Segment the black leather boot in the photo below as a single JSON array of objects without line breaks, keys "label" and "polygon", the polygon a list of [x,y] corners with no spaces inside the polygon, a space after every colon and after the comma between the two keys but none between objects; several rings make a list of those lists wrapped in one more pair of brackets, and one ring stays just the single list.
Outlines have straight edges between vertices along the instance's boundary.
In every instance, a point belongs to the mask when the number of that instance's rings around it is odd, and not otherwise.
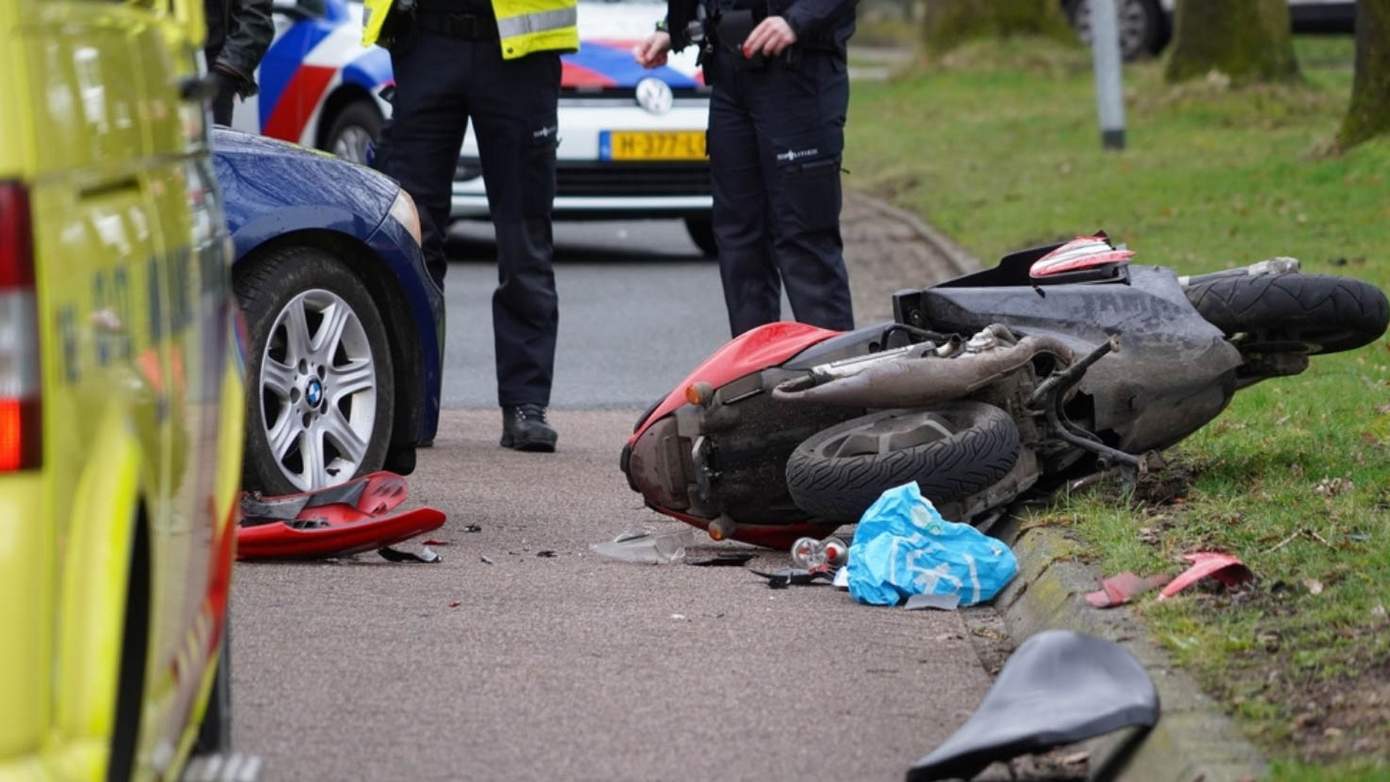
[{"label": "black leather boot", "polygon": [[503,431],[500,442],[501,446],[527,452],[551,452],[555,450],[558,434],[546,421],[546,409],[540,405],[530,404],[503,407]]}]

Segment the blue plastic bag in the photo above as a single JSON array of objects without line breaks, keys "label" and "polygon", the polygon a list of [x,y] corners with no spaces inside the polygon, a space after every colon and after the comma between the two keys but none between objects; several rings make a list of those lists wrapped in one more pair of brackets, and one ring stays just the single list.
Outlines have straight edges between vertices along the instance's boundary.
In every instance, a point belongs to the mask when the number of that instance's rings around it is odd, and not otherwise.
[{"label": "blue plastic bag", "polygon": [[914,482],[885,491],[861,518],[849,550],[847,570],[850,594],[859,602],[878,605],[895,605],[915,594],[958,594],[961,606],[990,601],[1017,573],[1017,561],[1008,546],[968,525],[946,521]]}]

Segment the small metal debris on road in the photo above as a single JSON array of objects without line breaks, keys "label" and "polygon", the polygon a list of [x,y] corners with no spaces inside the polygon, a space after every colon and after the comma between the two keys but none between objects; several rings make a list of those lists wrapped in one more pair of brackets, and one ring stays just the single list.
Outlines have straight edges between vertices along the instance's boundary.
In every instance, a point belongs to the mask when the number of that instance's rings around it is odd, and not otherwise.
[{"label": "small metal debris on road", "polygon": [[[1146,730],[1159,721],[1158,693],[1144,668],[1128,651],[1115,643],[1069,631],[1051,630],[1030,637],[1010,657],[975,712],[954,734],[908,769],[907,782],[974,777],[992,763],[1027,754],[1043,752],[1133,726]],[[1080,752],[1067,756],[1080,764]],[[1143,731],[1133,740],[1142,740]]]},{"label": "small metal debris on road", "polygon": [[639,564],[671,564],[685,560],[686,548],[696,543],[695,528],[686,527],[682,529],[655,534],[644,530],[631,530],[621,533],[610,542],[590,545],[590,549],[600,556],[617,561]]},{"label": "small metal debris on road", "polygon": [[954,611],[958,609],[960,602],[960,594],[923,594],[914,595],[906,600],[905,610],[919,610],[930,609],[948,611]]},{"label": "small metal debris on road", "polygon": [[495,564],[494,561],[485,555],[480,555],[480,561],[484,564],[491,565]]},{"label": "small metal debris on road", "polygon": [[423,546],[419,552],[408,551],[390,547],[384,547],[378,550],[378,554],[384,559],[393,562],[442,563],[442,557],[427,546]]},{"label": "small metal debris on road", "polygon": [[1231,555],[1217,552],[1198,552],[1183,556],[1192,566],[1172,580],[1161,592],[1158,599],[1163,600],[1170,598],[1205,578],[1211,578],[1227,588],[1233,588],[1253,579],[1254,575],[1239,559]]},{"label": "small metal debris on road", "polygon": [[678,613],[674,613],[669,616],[673,620],[682,621],[686,621],[687,619],[686,615]]},{"label": "small metal debris on road", "polygon": [[541,550],[536,553],[536,557],[541,558],[554,558],[558,556],[557,552],[553,550]]},{"label": "small metal debris on road", "polygon": [[922,495],[916,481],[885,491],[865,512],[856,529],[848,555],[848,585],[851,596],[858,602],[876,605],[897,605],[916,594],[956,594],[964,607],[990,601],[1017,575],[1017,561],[1008,546],[971,526],[945,520],[930,501]]},{"label": "small metal debris on road", "polygon": [[450,608],[455,608],[460,606],[461,605],[461,601],[453,601],[448,604]]},{"label": "small metal debris on road", "polygon": [[1163,574],[1142,578],[1131,572],[1126,571],[1102,580],[1100,590],[1086,594],[1085,599],[1092,606],[1098,608],[1109,608],[1126,604],[1138,596],[1163,586],[1171,581],[1172,576]]},{"label": "small metal debris on road", "polygon": [[770,589],[784,589],[790,586],[826,585],[832,582],[833,574],[824,569],[812,571],[801,569],[790,568],[769,572],[754,570],[749,571],[767,580]]},{"label": "small metal debris on road", "polygon": [[700,567],[742,567],[755,558],[756,554],[752,552],[735,552],[718,552],[712,556],[696,559],[686,559],[686,565]]},{"label": "small metal debris on road", "polygon": [[482,526],[475,524],[468,524],[463,528],[463,532],[468,533],[478,533],[482,531]]}]

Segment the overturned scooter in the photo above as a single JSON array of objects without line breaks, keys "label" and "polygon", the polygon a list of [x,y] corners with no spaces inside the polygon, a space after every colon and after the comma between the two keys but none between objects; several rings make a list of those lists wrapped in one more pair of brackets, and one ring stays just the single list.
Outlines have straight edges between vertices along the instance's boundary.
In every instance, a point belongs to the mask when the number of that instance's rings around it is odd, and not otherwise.
[{"label": "overturned scooter", "polygon": [[1146,470],[1150,453],[1174,445],[1216,417],[1239,389],[1269,378],[1299,374],[1310,356],[1352,349],[1378,339],[1386,330],[1390,307],[1381,291],[1357,280],[1299,273],[1297,261],[1282,258],[1205,276],[1179,277],[1171,269],[1128,263],[1132,254],[1099,235],[1008,255],[995,267],[928,288],[904,290],[893,296],[894,321],[845,333],[792,323],[775,323],[747,332],[722,347],[641,418],[621,454],[629,484],[654,509],[722,537],[783,549],[801,536],[823,537],[843,523],[852,523],[885,490],[914,480],[947,519],[980,520],[1035,486],[1043,490],[1106,466]]}]

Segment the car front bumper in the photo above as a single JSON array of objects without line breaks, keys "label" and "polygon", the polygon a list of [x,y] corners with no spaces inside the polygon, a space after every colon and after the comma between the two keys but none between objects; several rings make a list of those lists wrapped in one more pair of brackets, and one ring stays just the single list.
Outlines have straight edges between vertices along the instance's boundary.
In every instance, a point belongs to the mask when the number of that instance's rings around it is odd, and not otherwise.
[{"label": "car front bumper", "polygon": [[[561,101],[559,112],[560,139],[557,154],[557,178],[553,214],[560,219],[612,219],[662,217],[698,217],[708,215],[712,205],[708,160],[618,161],[604,159],[600,141],[605,131],[705,131],[708,119],[708,100],[702,97],[679,99],[667,114],[651,114],[625,98],[569,98]],[[489,213],[476,139],[470,126],[454,178],[451,202],[452,217],[462,219],[484,219]]]}]

